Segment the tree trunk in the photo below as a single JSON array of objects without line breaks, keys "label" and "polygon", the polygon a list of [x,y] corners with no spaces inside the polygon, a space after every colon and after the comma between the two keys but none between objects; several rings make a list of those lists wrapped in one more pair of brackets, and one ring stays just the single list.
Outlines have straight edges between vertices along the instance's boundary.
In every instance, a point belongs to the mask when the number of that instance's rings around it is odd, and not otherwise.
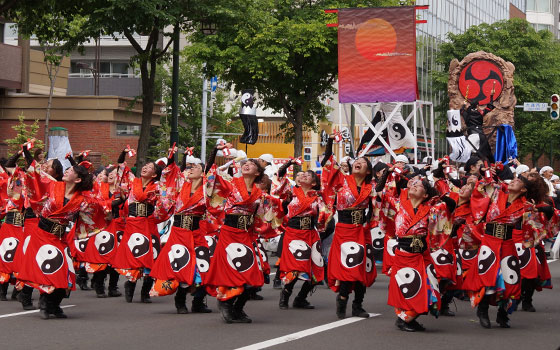
[{"label": "tree trunk", "polygon": [[541,156],[544,153],[542,152],[537,153],[533,152],[531,155],[532,167],[537,167],[538,165],[538,160]]},{"label": "tree trunk", "polygon": [[[303,142],[303,108],[299,108],[295,111],[294,120],[295,121],[294,125],[294,158],[298,158],[298,157],[302,156]],[[293,175],[294,173],[294,177],[298,171],[301,170],[301,166],[294,165],[294,170]]]},{"label": "tree trunk", "polygon": [[49,67],[48,65],[53,63],[47,63],[47,70],[49,75],[50,85],[49,95],[47,107],[46,111],[45,122],[44,136],[45,140],[44,145],[44,151],[48,157],[49,138],[48,140],[49,132],[49,124],[52,105],[52,101],[54,93],[54,87],[56,80],[58,72],[59,72],[60,64],[55,67],[53,75],[53,67]]},{"label": "tree trunk", "polygon": [[137,150],[137,160],[136,164],[137,166],[136,173],[139,174],[141,166],[145,165],[147,155],[151,131],[151,124],[154,102],[154,86],[155,80],[153,79],[154,75],[148,70],[148,65],[150,62],[145,61],[140,63],[142,86],[142,120]]}]

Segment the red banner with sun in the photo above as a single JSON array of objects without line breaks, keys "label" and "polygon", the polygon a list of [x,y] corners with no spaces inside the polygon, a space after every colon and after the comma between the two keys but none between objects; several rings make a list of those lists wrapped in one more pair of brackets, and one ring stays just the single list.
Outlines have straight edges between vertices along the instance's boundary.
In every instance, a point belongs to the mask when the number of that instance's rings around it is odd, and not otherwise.
[{"label": "red banner with sun", "polygon": [[344,103],[405,102],[417,100],[415,7],[390,7],[388,8],[362,8],[338,9],[338,66],[339,102]]}]

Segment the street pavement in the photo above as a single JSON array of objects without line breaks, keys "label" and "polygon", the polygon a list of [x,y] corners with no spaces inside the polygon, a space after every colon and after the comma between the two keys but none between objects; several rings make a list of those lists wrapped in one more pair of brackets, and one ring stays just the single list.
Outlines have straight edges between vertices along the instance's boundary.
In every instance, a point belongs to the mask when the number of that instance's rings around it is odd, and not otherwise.
[{"label": "street pavement", "polygon": [[[342,350],[369,349],[558,349],[560,345],[560,299],[557,289],[536,293],[534,303],[537,313],[517,312],[511,316],[512,329],[500,329],[495,322],[496,308],[489,309],[493,329],[482,329],[469,302],[456,300],[452,308],[458,315],[454,317],[442,317],[422,316],[419,320],[428,330],[422,333],[403,333],[394,326],[396,317],[392,308],[386,304],[388,281],[387,276],[379,275],[377,282],[367,291],[364,308],[375,316],[368,319],[349,318],[343,321],[337,319],[335,313],[335,294],[324,286],[319,286],[309,300],[316,306],[316,310],[278,310],[279,290],[273,289],[271,285],[265,285],[261,294],[264,301],[250,301],[245,310],[253,320],[252,324],[226,324],[222,321],[215,298],[208,298],[208,304],[215,312],[208,314],[176,315],[172,296],[153,298],[153,304],[140,304],[139,285],[132,304],[126,303],[124,297],[98,299],[93,291],[75,291],[62,304],[69,319],[41,320],[37,312],[19,314],[23,310],[17,301],[0,302],[0,336],[2,348],[11,349],[188,349],[303,349],[338,349]],[[550,263],[555,288],[560,288],[560,261]],[[34,304],[38,302],[38,293],[34,291]],[[187,300],[190,309],[190,295]]]}]

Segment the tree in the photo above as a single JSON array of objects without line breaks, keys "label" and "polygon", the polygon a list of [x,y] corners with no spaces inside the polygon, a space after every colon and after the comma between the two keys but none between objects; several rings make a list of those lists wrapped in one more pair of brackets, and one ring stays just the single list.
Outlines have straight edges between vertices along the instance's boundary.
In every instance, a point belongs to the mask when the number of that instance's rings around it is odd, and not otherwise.
[{"label": "tree", "polygon": [[[501,21],[491,24],[483,24],[471,27],[463,34],[447,34],[448,41],[440,45],[435,60],[444,67],[443,71],[433,72],[435,94],[441,93],[443,97],[440,111],[448,110],[447,84],[449,64],[453,58],[461,59],[470,53],[481,50],[492,53],[515,65],[514,82],[516,96],[519,104],[526,102],[548,102],[551,94],[560,92],[560,54],[560,45],[549,31],[544,30],[536,32],[527,21],[520,19],[512,19],[505,21]],[[525,112],[515,110],[515,132],[521,156],[532,154],[532,159],[534,164],[541,155],[550,151],[552,142],[557,142],[560,131],[559,123],[550,119],[548,112]],[[557,146],[554,154],[560,154]]]},{"label": "tree", "polygon": [[200,17],[217,25],[217,34],[206,36],[198,30],[189,38],[193,44],[192,57],[200,62],[207,62],[208,75],[217,74],[234,85],[237,91],[249,88],[257,89],[259,102],[266,107],[285,116],[284,130],[288,139],[294,140],[294,156],[300,156],[303,148],[303,130],[316,128],[318,120],[324,119],[329,111],[327,106],[321,102],[325,97],[336,92],[334,85],[337,75],[337,30],[326,26],[329,21],[334,21],[333,15],[326,15],[323,10],[331,8],[398,5],[400,1],[384,0],[356,1],[344,0],[294,0],[256,0],[247,2],[242,0],[215,0],[199,6]]},{"label": "tree", "polygon": [[[37,137],[37,133],[39,129],[39,123],[36,119],[33,124],[25,124],[25,115],[19,115],[18,117],[19,123],[11,127],[16,131],[16,137],[9,139],[4,140],[8,145],[10,154],[18,152],[21,148],[21,145],[25,143],[29,140]],[[39,149],[43,148],[44,145],[42,141],[37,139],[34,143],[35,148]]]},{"label": "tree", "polygon": [[[142,85],[142,102],[143,106],[141,127],[137,153],[138,165],[146,162],[150,138],[152,116],[155,98],[155,84],[157,65],[164,62],[168,55],[168,49],[173,40],[170,32],[166,32],[164,28],[175,25],[181,25],[184,29],[188,29],[191,23],[185,18],[191,11],[189,6],[192,1],[186,0],[82,0],[83,7],[78,6],[78,10],[88,17],[86,32],[92,33],[96,31],[111,35],[117,39],[122,33],[137,52],[133,59],[140,69]],[[138,34],[149,37],[146,42],[140,42]],[[169,37],[169,41],[164,45],[163,36]]]},{"label": "tree", "polygon": [[[195,146],[195,154],[200,155],[201,127],[202,72],[202,65],[185,60],[189,47],[183,50],[180,66],[179,80],[179,146]],[[226,106],[227,92],[218,87],[214,95],[212,112],[208,119],[208,131],[215,133],[242,133],[243,129],[239,120],[234,120],[238,110],[235,105],[228,110]],[[148,154],[152,159],[166,156],[169,145],[171,110],[167,109],[169,114],[161,119],[161,127],[154,129]],[[156,81],[156,87],[163,87],[161,92],[156,90],[156,95],[162,95],[166,106],[171,106],[171,73],[164,66],[159,66]],[[216,139],[207,139],[207,148],[211,149],[215,143]],[[226,140],[230,141],[234,136],[225,136]]]},{"label": "tree", "polygon": [[18,0],[4,0],[0,2],[0,16],[4,17],[4,15],[10,12],[11,8],[15,6],[17,4]]},{"label": "tree", "polygon": [[13,13],[18,22],[17,23],[19,34],[28,39],[33,35],[35,40],[37,40],[44,56],[44,61],[50,84],[48,101],[45,118],[44,134],[45,146],[48,151],[48,143],[49,123],[55,84],[61,64],[64,58],[70,55],[70,53],[80,45],[82,36],[81,32],[81,28],[86,18],[78,15],[70,16],[61,16],[56,13],[56,1],[48,0],[38,4],[31,2],[21,2],[14,4]]}]

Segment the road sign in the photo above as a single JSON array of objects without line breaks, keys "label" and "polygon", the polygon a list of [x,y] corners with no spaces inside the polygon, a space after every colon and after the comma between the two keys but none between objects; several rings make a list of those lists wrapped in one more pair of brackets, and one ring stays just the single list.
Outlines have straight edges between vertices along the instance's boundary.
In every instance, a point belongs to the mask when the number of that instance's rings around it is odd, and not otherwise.
[{"label": "road sign", "polygon": [[526,102],[525,102],[523,106],[523,110],[526,112],[531,112],[548,111],[549,106],[548,103],[527,102]]},{"label": "road sign", "polygon": [[214,92],[215,92],[218,86],[218,80],[217,76],[215,76],[211,78],[211,91]]}]

